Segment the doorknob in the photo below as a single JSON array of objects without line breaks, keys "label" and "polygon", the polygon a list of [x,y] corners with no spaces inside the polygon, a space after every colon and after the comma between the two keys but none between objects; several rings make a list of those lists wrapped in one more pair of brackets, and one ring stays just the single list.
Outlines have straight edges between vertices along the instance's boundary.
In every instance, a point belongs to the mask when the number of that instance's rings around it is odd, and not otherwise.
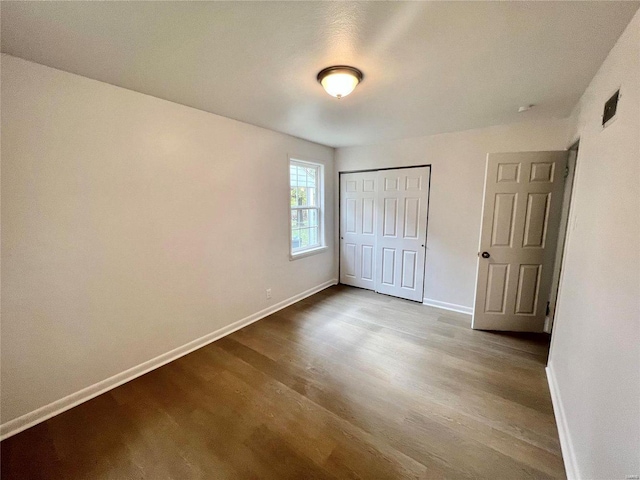
[{"label": "doorknob", "polygon": [[485,251],[486,252],[482,252],[481,256],[486,259],[490,258],[490,253]]}]

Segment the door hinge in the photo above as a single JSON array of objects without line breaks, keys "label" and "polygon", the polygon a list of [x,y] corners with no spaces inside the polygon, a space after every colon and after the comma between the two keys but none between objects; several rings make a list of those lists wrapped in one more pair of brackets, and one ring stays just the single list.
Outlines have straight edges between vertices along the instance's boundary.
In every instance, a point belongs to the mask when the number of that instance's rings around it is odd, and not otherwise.
[{"label": "door hinge", "polygon": [[546,316],[549,316],[550,314],[550,302],[547,302],[546,309]]},{"label": "door hinge", "polygon": [[569,165],[565,166],[564,176],[565,180],[569,175],[569,166],[567,166]]}]

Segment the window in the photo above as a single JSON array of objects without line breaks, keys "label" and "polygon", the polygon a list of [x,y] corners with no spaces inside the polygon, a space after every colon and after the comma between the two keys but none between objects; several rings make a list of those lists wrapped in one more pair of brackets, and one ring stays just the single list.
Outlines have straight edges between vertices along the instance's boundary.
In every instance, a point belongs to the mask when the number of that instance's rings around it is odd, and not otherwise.
[{"label": "window", "polygon": [[290,226],[291,254],[292,258],[319,251],[324,249],[323,224],[323,166],[320,164],[290,159]]}]

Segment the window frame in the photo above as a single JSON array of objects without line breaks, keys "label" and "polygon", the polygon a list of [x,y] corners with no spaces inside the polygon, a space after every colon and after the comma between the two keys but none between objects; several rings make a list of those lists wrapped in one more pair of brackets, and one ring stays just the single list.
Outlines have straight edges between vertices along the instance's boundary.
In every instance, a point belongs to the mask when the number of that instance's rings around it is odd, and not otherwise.
[{"label": "window frame", "polygon": [[[324,164],[318,161],[303,159],[299,156],[295,155],[288,155],[288,189],[287,193],[289,209],[288,216],[289,258],[293,260],[317,254],[327,250],[325,235],[325,192],[324,169]],[[316,177],[317,183],[317,206],[311,207],[295,207],[291,206],[291,166],[312,167],[317,169],[317,173]],[[303,209],[315,209],[318,213],[318,244],[294,251],[293,244],[293,236],[291,215],[294,210],[301,210]]]}]

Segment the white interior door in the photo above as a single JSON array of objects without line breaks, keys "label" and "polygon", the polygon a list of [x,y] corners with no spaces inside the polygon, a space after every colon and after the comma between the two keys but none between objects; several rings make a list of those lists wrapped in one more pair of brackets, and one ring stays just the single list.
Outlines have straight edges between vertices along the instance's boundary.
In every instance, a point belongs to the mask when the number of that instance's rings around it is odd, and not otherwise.
[{"label": "white interior door", "polygon": [[378,215],[376,243],[376,271],[377,277],[376,288],[378,292],[412,300],[422,302],[423,295],[428,197],[430,168],[428,167],[378,171]]},{"label": "white interior door", "polygon": [[547,303],[549,298],[558,233],[564,185],[564,176],[568,151],[548,151],[543,152],[501,153],[488,155],[487,163],[475,300],[472,328],[476,329],[543,332]]},{"label": "white interior door", "polygon": [[340,255],[340,283],[368,289],[375,290],[375,275],[376,207],[378,181],[376,172],[368,172],[344,174],[340,175],[340,192],[341,198],[340,213],[340,230],[341,234]]},{"label": "white interior door", "polygon": [[345,173],[340,176],[340,233],[340,283],[365,288],[406,299],[423,302],[426,234],[430,168],[420,167],[355,173]]}]

